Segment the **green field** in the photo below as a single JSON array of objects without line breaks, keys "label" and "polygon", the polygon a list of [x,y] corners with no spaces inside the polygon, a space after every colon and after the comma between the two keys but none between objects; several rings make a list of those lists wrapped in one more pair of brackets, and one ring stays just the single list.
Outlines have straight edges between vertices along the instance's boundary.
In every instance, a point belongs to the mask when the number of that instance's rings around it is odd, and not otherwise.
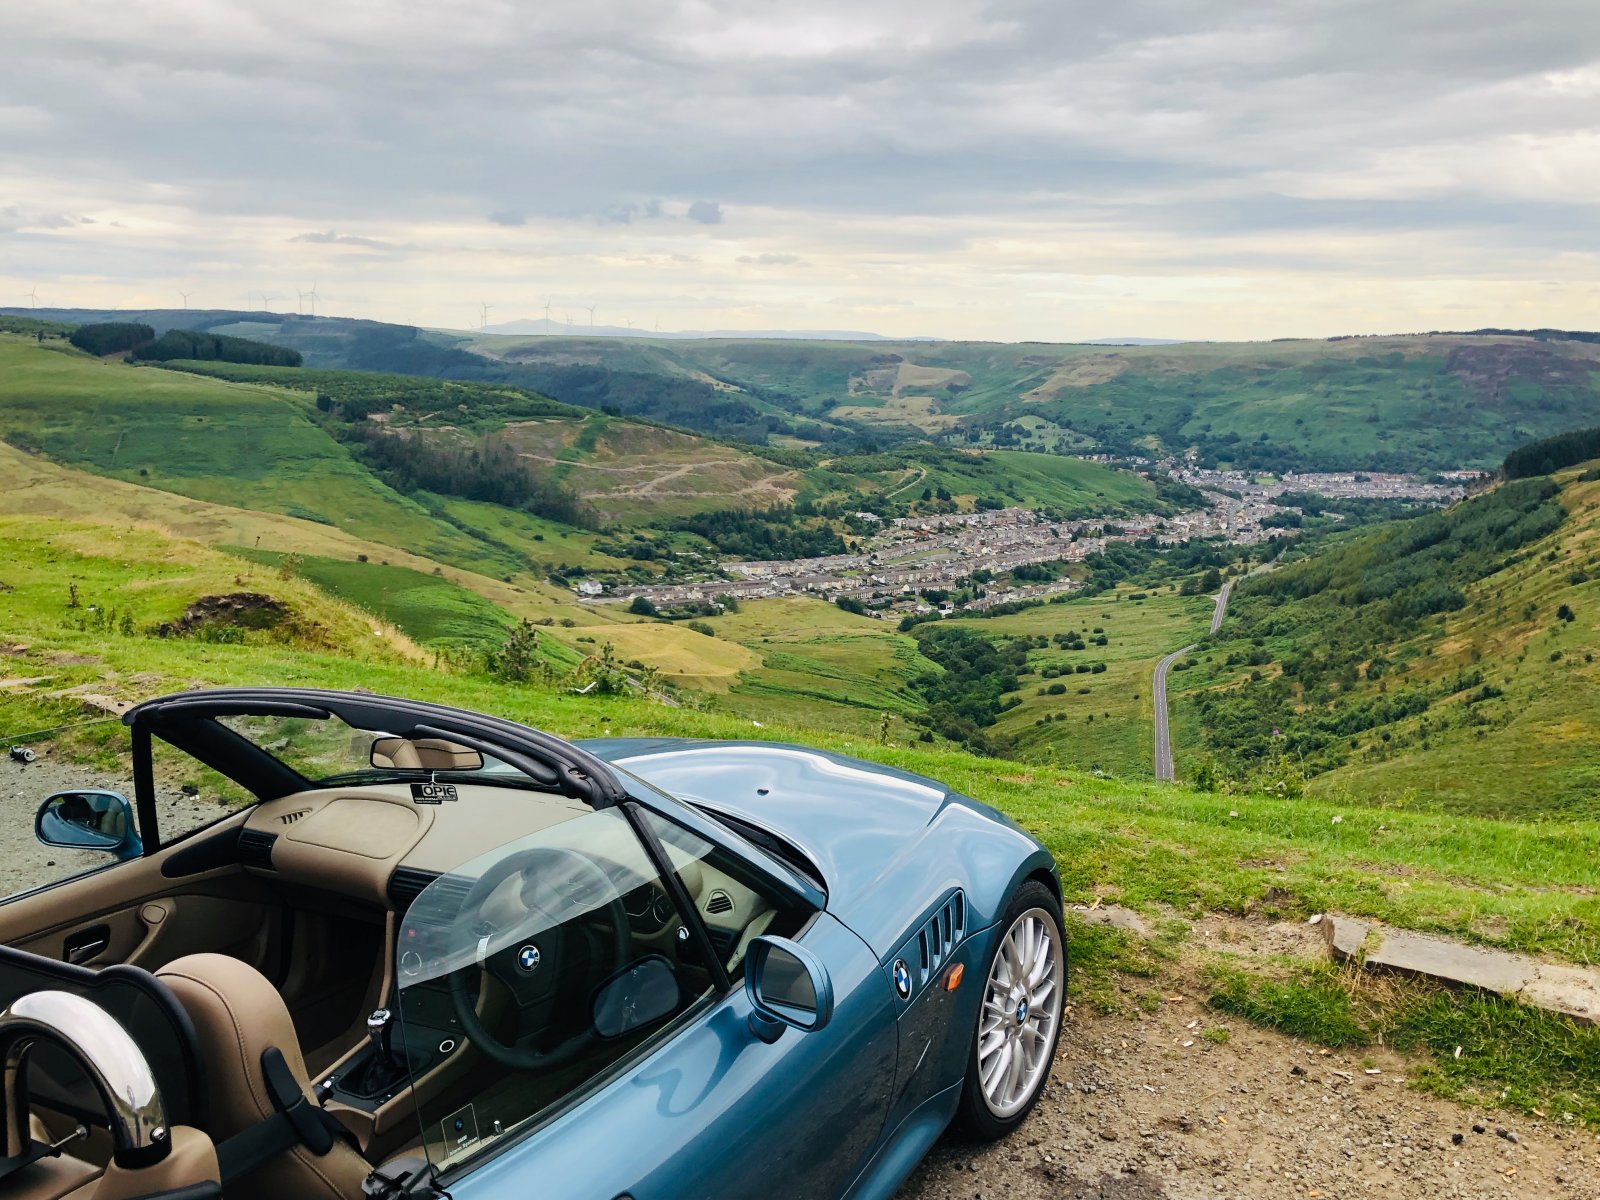
[{"label": "green field", "polygon": [[315,586],[391,623],[419,643],[431,645],[480,645],[500,640],[513,621],[511,615],[483,597],[444,578],[405,567],[319,556],[289,556],[279,552],[240,547],[225,547],[243,558],[280,570],[289,569]]},{"label": "green field", "polygon": [[[1181,596],[1170,590],[1152,592],[1146,600],[1130,599],[1136,589],[1124,588],[1098,596],[1048,604],[1005,617],[957,619],[954,623],[991,637],[1052,635],[1076,629],[1087,643],[1084,650],[1052,648],[1029,652],[1030,674],[1022,678],[1021,705],[1003,714],[993,731],[1011,740],[1020,759],[1102,771],[1129,779],[1152,779],[1153,770],[1151,681],[1157,659],[1199,637],[1208,627],[1214,601],[1204,596]],[[1105,663],[1104,672],[1078,673],[1077,666]],[[1098,629],[1108,639],[1105,647],[1092,643]],[[1065,672],[1051,679],[1043,674],[1051,667]],[[1048,688],[1058,685],[1065,691],[1051,696]]]},{"label": "green field", "polygon": [[938,669],[919,654],[914,638],[896,632],[893,623],[850,614],[823,600],[797,597],[742,602],[738,611],[706,619],[719,638],[743,645],[758,661],[740,675],[720,704],[727,709],[760,721],[876,738],[886,713],[897,735],[904,736],[909,728],[903,718],[920,709],[920,701],[908,684],[913,675]]}]

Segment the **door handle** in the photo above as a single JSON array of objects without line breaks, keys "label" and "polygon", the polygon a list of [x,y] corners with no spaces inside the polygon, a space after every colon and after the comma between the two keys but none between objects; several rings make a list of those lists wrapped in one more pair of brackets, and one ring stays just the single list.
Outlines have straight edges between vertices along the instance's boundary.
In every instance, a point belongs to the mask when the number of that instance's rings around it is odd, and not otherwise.
[{"label": "door handle", "polygon": [[65,962],[80,965],[93,959],[106,950],[110,942],[110,927],[105,925],[99,925],[70,935],[65,941],[63,946]]}]

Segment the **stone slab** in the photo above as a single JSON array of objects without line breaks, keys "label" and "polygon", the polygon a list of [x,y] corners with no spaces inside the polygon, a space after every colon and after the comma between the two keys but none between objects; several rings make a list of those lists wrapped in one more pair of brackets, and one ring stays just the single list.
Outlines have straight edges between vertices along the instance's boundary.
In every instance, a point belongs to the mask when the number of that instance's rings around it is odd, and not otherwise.
[{"label": "stone slab", "polygon": [[1321,921],[1331,954],[1342,960],[1356,961],[1369,968],[1393,970],[1509,996],[1531,1006],[1559,1013],[1590,1024],[1600,1024],[1600,971],[1541,962],[1524,955],[1464,945],[1448,940],[1390,928],[1355,919],[1328,915]]}]

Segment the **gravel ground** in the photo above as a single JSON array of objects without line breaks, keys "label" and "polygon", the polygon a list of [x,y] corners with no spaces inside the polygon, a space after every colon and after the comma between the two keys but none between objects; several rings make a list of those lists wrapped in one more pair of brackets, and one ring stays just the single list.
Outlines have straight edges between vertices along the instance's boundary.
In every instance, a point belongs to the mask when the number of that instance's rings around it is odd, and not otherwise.
[{"label": "gravel ground", "polygon": [[[38,806],[48,796],[59,791],[96,788],[117,791],[132,799],[132,778],[82,765],[53,762],[44,753],[31,764],[19,764],[0,757],[0,898],[112,862],[110,856],[99,852],[66,850],[41,845],[34,837],[34,819]],[[158,793],[158,812],[163,828],[189,829],[222,815],[218,805],[184,796],[174,787],[165,787]]]},{"label": "gravel ground", "polygon": [[[1329,1053],[1231,1019],[1229,1041],[1215,1045],[1200,1034],[1225,1022],[1195,999],[1167,1001],[1155,1016],[1076,1018],[1067,1032],[1045,1095],[1029,1120],[1010,1140],[984,1148],[946,1138],[899,1194],[899,1200],[1034,1200],[1191,1200],[1195,1198],[1429,1198],[1517,1200],[1600,1197],[1600,1135],[1573,1124],[1485,1112],[1413,1091],[1404,1083],[1411,1063],[1393,1052]],[[1366,1074],[1366,1060],[1380,1073]]]}]

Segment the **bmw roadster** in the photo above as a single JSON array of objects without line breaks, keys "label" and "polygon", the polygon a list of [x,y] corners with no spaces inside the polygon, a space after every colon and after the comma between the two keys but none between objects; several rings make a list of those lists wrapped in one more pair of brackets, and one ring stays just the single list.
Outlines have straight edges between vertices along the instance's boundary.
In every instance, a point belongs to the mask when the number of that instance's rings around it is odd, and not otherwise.
[{"label": "bmw roadster", "polygon": [[[568,742],[499,718],[372,694],[292,689],[228,689],[175,694],[128,711],[134,795],[87,789],[44,798],[35,833],[76,874],[0,903],[0,1055],[5,1065],[0,1198],[56,1200],[453,1196],[458,1200],[890,1196],[952,1120],[977,1138],[1000,1138],[1022,1123],[1044,1089],[1063,1023],[1067,963],[1058,881],[1049,853],[1003,816],[924,777],[799,746],[659,739]],[[215,804],[208,824],[178,832],[173,815],[191,803]]]}]

